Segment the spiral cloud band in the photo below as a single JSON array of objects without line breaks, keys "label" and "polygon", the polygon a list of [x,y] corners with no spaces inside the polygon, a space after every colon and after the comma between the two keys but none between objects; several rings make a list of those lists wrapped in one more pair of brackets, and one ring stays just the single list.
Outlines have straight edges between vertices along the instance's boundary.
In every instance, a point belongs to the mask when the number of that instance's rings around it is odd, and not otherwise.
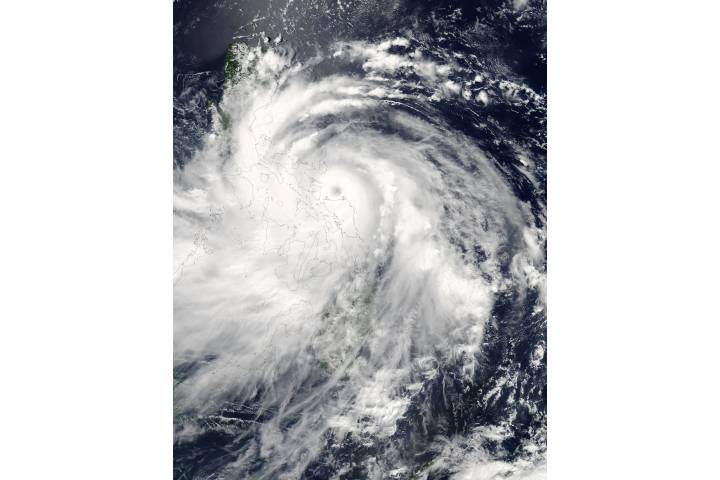
[{"label": "spiral cloud band", "polygon": [[[325,467],[330,478],[434,478],[432,472],[447,471],[455,478],[543,477],[544,433],[536,430],[523,437],[520,455],[502,457],[489,443],[501,444],[512,432],[506,419],[493,425],[465,425],[462,438],[449,434],[455,407],[448,407],[450,388],[458,398],[471,390],[488,404],[500,398],[509,385],[522,385],[522,374],[511,365],[490,380],[482,366],[489,328],[523,306],[530,316],[544,322],[545,236],[543,200],[521,199],[506,172],[519,172],[530,189],[545,182],[537,156],[519,141],[513,146],[514,164],[502,164],[469,132],[456,128],[451,119],[460,115],[475,130],[494,128],[478,113],[497,102],[544,111],[544,98],[525,85],[479,71],[477,58],[425,49],[418,39],[399,37],[376,42],[340,42],[301,63],[285,43],[269,41],[251,48],[238,41],[231,48],[236,73],[227,79],[222,101],[212,107],[213,128],[192,160],[175,172],[175,379],[176,444],[190,446],[209,431],[228,438],[213,466],[227,478],[309,478]],[[544,361],[544,340],[528,346],[528,372]],[[430,408],[431,402],[445,402],[445,417]],[[418,451],[433,452],[420,460]]]}]

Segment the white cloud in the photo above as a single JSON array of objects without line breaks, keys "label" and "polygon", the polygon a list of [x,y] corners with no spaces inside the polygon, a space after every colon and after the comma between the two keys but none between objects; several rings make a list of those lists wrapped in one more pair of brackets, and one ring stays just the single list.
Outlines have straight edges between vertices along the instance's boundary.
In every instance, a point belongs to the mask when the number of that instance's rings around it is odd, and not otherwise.
[{"label": "white cloud", "polygon": [[[351,432],[361,438],[391,435],[417,389],[412,375],[431,375],[431,363],[461,357],[469,380],[495,293],[507,284],[500,273],[500,249],[514,251],[517,275],[526,275],[528,283],[542,281],[536,267],[543,257],[532,234],[523,234],[532,217],[479,148],[462,136],[399,111],[389,111],[384,102],[399,95],[396,86],[373,75],[408,65],[437,90],[458,96],[461,86],[446,77],[451,67],[387,52],[391,45],[408,47],[408,40],[397,39],[381,45],[353,44],[339,51],[364,58],[368,79],[334,76],[308,83],[302,70],[277,54],[254,51],[254,76],[228,90],[220,107],[231,117],[231,127],[214,132],[215,136],[175,178],[175,348],[177,361],[212,355],[217,357],[175,388],[176,407],[210,413],[230,397],[252,398],[263,386],[262,405],[278,408],[277,415],[261,428],[262,455],[273,461],[300,461],[320,448],[323,431]],[[467,252],[480,243],[488,258],[479,265],[459,251],[458,241]],[[370,126],[379,119],[404,132],[402,137]],[[322,378],[321,386],[299,396],[299,385]],[[291,427],[281,427],[281,420],[301,410],[303,417]],[[508,231],[516,232],[514,243],[508,243]],[[471,164],[480,174],[466,175]]]}]

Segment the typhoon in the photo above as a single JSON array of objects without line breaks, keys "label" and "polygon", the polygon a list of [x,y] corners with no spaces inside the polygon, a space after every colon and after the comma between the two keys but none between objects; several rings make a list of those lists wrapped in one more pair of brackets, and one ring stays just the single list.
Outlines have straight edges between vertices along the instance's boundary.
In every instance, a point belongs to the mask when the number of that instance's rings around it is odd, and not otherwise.
[{"label": "typhoon", "polygon": [[[261,479],[466,479],[545,478],[546,425],[545,254],[545,93],[498,55],[498,40],[456,7],[430,12],[415,8],[413,18],[395,13],[380,29],[373,20],[362,33],[352,22],[390,16],[366,3],[338,3],[335,13],[318,13],[345,23],[319,22],[313,36],[293,20],[293,1],[276,13],[277,25],[255,15],[252,31],[236,33],[226,47],[216,101],[211,98],[212,82],[198,88],[197,73],[186,75],[176,106],[175,130],[197,138],[182,159],[177,147],[174,175],[174,478]],[[544,8],[513,1],[500,5],[511,19],[544,18]],[[177,114],[195,107],[196,118]]]}]

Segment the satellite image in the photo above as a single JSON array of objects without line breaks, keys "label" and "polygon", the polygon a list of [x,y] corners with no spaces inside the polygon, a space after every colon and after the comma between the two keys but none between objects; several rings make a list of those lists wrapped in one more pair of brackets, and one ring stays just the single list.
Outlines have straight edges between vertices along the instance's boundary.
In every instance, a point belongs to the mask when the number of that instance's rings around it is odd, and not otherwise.
[{"label": "satellite image", "polygon": [[173,5],[174,252],[173,471],[174,479],[546,479],[546,4],[544,0],[450,1],[369,0],[175,1]]}]

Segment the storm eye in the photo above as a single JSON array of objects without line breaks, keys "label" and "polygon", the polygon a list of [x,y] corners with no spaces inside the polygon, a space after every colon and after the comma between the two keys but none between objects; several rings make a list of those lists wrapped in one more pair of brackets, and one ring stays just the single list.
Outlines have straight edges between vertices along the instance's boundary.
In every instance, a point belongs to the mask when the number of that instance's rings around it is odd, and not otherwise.
[{"label": "storm eye", "polygon": [[342,192],[340,187],[338,186],[333,186],[331,190],[331,195],[334,196],[340,196]]}]

